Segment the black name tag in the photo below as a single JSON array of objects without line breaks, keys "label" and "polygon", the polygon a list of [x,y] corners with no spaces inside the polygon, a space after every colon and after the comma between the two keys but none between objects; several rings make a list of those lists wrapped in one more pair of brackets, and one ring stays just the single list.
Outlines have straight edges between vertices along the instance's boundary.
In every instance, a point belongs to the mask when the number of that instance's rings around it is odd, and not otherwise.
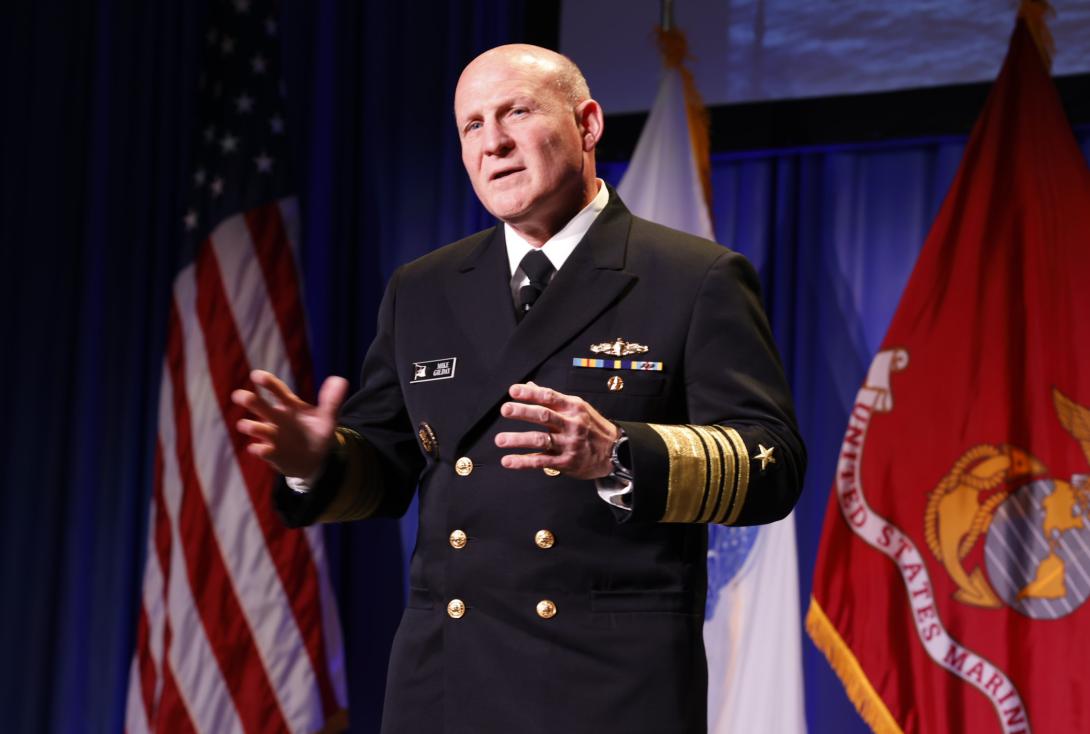
[{"label": "black name tag", "polygon": [[440,359],[416,362],[412,362],[412,375],[410,383],[414,383],[447,379],[452,379],[455,375],[455,370],[457,358],[451,357]]}]

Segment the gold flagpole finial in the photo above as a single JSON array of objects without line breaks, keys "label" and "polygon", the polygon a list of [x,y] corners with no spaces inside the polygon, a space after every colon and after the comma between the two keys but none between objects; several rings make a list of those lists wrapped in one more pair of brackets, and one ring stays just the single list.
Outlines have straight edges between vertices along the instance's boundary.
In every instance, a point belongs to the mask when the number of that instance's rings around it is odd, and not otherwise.
[{"label": "gold flagpole finial", "polygon": [[673,5],[673,0],[661,0],[660,28],[664,31],[669,31],[674,28]]},{"label": "gold flagpole finial", "polygon": [[1018,17],[1024,20],[1029,31],[1039,51],[1047,69],[1051,70],[1052,59],[1055,52],[1055,43],[1047,24],[1048,16],[1055,16],[1055,9],[1045,0],[1022,0],[1018,12]]}]

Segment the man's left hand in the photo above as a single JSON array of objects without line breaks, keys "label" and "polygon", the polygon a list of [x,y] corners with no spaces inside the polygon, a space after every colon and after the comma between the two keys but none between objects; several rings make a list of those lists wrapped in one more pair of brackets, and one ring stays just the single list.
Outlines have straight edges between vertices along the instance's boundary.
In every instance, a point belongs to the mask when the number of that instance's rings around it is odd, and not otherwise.
[{"label": "man's left hand", "polygon": [[533,469],[552,468],[577,479],[597,479],[607,476],[612,470],[611,449],[620,435],[618,427],[604,417],[582,398],[566,395],[530,382],[511,386],[508,393],[516,402],[506,402],[501,407],[501,416],[534,423],[544,427],[541,431],[503,432],[496,435],[495,444],[500,448],[531,449],[539,453],[504,455],[501,461],[502,466],[511,469]]}]

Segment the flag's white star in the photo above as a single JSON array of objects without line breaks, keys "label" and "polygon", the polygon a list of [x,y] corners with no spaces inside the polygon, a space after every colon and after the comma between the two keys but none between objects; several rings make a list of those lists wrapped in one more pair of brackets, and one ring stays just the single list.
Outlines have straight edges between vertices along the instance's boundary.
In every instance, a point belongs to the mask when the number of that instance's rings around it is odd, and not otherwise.
[{"label": "flag's white star", "polygon": [[189,209],[186,213],[183,219],[185,227],[187,231],[193,231],[198,226],[198,215],[193,209]]},{"label": "flag's white star", "polygon": [[263,74],[266,70],[267,66],[267,62],[265,58],[259,54],[254,56],[251,62],[251,66],[254,73],[259,74]]},{"label": "flag's white star", "polygon": [[229,54],[233,52],[234,48],[234,40],[228,36],[224,36],[220,44],[220,49],[223,54]]},{"label": "flag's white star", "polygon": [[222,194],[224,183],[223,178],[218,176],[212,180],[210,184],[210,189],[212,193],[213,197],[217,197]]},{"label": "flag's white star", "polygon": [[213,45],[216,41],[218,37],[218,29],[213,27],[208,29],[205,36],[206,40],[209,45]]},{"label": "flag's white star", "polygon": [[284,133],[284,121],[278,114],[269,120],[272,133],[278,135]]},{"label": "flag's white star", "polygon": [[242,14],[248,12],[250,8],[250,0],[234,0],[233,4],[235,9],[237,13]]},{"label": "flag's white star", "polygon": [[220,143],[221,149],[223,153],[228,153],[233,152],[237,149],[238,139],[229,133],[228,133],[221,139]]},{"label": "flag's white star", "polygon": [[247,113],[252,110],[254,99],[244,93],[236,98],[236,110],[240,113]]},{"label": "flag's white star", "polygon": [[256,158],[255,156],[254,161],[258,172],[267,173],[271,172],[274,161],[274,159],[269,156],[263,151]]},{"label": "flag's white star", "polygon": [[205,128],[203,135],[205,142],[210,143],[214,141],[215,135],[215,130],[214,126],[210,125]]},{"label": "flag's white star", "polygon": [[265,28],[267,35],[271,36],[275,36],[277,32],[277,24],[275,20],[270,17],[265,22]]},{"label": "flag's white star", "polygon": [[203,185],[206,179],[206,172],[202,169],[198,169],[193,176],[195,186],[199,187]]}]

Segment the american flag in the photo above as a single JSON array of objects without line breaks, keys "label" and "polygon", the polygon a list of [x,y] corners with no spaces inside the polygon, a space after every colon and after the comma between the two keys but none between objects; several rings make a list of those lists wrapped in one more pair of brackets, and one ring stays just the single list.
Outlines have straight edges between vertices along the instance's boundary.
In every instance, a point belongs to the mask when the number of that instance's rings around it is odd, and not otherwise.
[{"label": "american flag", "polygon": [[250,388],[249,371],[256,366],[278,374],[303,397],[313,397],[314,385],[297,266],[299,215],[289,176],[278,57],[277,19],[271,2],[215,0],[211,5],[200,91],[196,152],[187,207],[179,222],[186,246],[173,285],[159,399],[159,417],[142,600],[128,689],[126,732],[314,732],[343,730],[347,725],[345,674],[341,633],[320,530],[286,530],[269,501],[275,474],[245,450],[246,440],[234,427],[243,412],[229,400],[234,388]]}]

